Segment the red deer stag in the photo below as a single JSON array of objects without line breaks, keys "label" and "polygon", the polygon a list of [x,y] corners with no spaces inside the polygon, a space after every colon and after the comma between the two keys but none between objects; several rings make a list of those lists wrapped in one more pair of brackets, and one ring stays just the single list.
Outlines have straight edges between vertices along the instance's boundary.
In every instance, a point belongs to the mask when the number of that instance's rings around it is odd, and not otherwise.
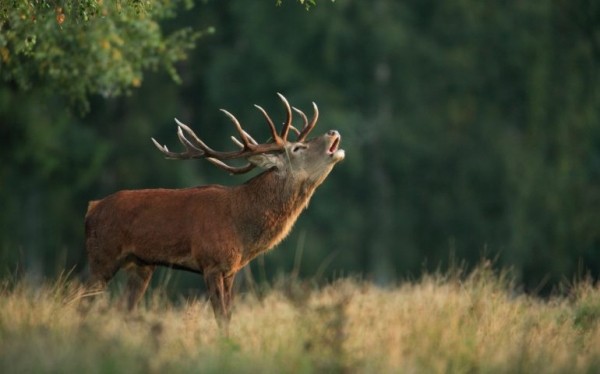
[{"label": "red deer stag", "polygon": [[[316,123],[319,115],[317,106],[313,102],[314,116],[310,122],[302,111],[293,108],[304,120],[304,127],[299,131],[292,124],[292,109],[283,95],[278,94],[285,107],[287,118],[279,134],[265,109],[255,105],[265,118],[270,130],[272,139],[271,143],[259,144],[244,130],[236,118],[227,111],[222,110],[233,122],[242,141],[232,137],[240,150],[227,152],[215,151],[204,143],[189,127],[178,121],[178,137],[186,151],[181,153],[172,152],[152,139],[157,148],[168,158],[178,160],[203,158],[232,174],[246,173],[257,166],[266,170],[244,184],[230,187],[211,185],[182,189],[155,189],[119,191],[101,200],[90,202],[85,220],[87,252],[92,283],[104,287],[121,267],[129,273],[126,294],[128,308],[133,309],[145,291],[156,266],[161,265],[201,273],[206,283],[213,310],[219,326],[226,330],[231,317],[232,290],[235,274],[258,255],[272,248],[283,240],[317,188],[329,174],[335,164],[345,158],[344,150],[339,149],[340,134],[333,130],[311,140],[306,139]],[[246,159],[247,165],[239,167],[232,166],[224,162],[233,159]],[[287,140],[290,130],[297,134],[297,141]]]}]

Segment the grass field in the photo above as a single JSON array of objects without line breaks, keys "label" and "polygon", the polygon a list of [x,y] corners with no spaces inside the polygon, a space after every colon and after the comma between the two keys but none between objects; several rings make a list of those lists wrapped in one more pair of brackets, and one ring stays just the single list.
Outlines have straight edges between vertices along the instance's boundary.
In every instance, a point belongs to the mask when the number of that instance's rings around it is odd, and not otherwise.
[{"label": "grass field", "polygon": [[172,304],[159,288],[149,295],[144,305],[131,315],[121,312],[116,299],[105,294],[90,298],[77,282],[61,279],[42,287],[30,287],[23,281],[5,281],[0,288],[0,368],[3,373],[41,372],[76,373],[248,372],[253,373],[306,372],[433,373],[591,373],[600,371],[600,288],[586,281],[575,285],[563,296],[543,300],[518,293],[507,276],[495,274],[485,265],[466,275],[430,275],[413,282],[404,282],[394,288],[380,288],[366,282],[342,279],[319,289],[296,282],[282,282],[263,294],[243,293],[237,296],[229,339],[220,335],[208,303],[202,299]]}]

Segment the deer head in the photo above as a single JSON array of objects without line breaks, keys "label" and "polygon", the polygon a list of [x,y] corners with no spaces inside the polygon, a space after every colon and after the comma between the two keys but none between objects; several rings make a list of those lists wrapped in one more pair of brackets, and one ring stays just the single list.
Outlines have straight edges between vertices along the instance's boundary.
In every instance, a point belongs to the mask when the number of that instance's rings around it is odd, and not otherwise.
[{"label": "deer head", "polygon": [[[221,109],[231,120],[237,129],[241,141],[234,137],[230,138],[241,149],[237,151],[223,152],[213,150],[198,137],[191,128],[175,119],[178,126],[178,138],[186,150],[180,153],[172,152],[165,146],[161,146],[153,137],[152,140],[156,147],[170,159],[197,159],[204,158],[218,167],[234,174],[241,174],[246,173],[257,167],[264,169],[274,169],[277,174],[284,175],[293,180],[309,180],[319,185],[329,173],[335,164],[345,158],[345,151],[339,148],[341,137],[337,131],[331,130],[322,136],[306,140],[309,134],[315,126],[318,119],[319,113],[317,105],[313,102],[314,117],[309,121],[307,117],[301,110],[291,107],[284,95],[278,94],[286,110],[287,118],[279,134],[272,120],[266,111],[260,106],[254,105],[263,115],[270,129],[272,142],[260,144],[242,128],[241,124],[234,115],[225,110]],[[299,114],[304,123],[301,131],[292,125],[292,110]],[[240,167],[234,167],[224,162],[232,159],[247,159],[247,164]],[[288,136],[291,129],[297,136],[296,141],[289,141]]]}]

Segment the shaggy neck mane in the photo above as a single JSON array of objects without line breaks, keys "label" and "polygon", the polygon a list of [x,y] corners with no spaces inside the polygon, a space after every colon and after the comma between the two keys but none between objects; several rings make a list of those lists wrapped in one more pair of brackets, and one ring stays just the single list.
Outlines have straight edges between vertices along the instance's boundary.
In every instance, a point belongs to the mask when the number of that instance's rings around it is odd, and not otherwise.
[{"label": "shaggy neck mane", "polygon": [[[243,226],[240,231],[244,234],[252,245],[245,250],[248,261],[260,253],[272,248],[286,237],[299,215],[308,203],[317,186],[307,180],[298,180],[285,173],[280,173],[273,168],[255,177],[239,187],[240,191],[240,198],[245,202],[244,207],[251,203],[252,209],[237,213],[243,217]],[[260,212],[259,217],[252,212]]]}]

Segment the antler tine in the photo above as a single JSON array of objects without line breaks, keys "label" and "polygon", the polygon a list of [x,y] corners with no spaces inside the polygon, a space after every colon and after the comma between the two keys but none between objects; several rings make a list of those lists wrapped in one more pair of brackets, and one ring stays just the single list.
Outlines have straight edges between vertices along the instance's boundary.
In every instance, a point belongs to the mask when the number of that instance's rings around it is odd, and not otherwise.
[{"label": "antler tine", "polygon": [[319,111],[317,106],[315,102],[312,102],[313,105],[314,115],[309,125],[306,120],[306,116],[304,116],[305,121],[305,125],[302,131],[298,137],[298,141],[304,141],[305,139],[315,126],[319,117]]},{"label": "antler tine", "polygon": [[297,135],[295,136],[299,136],[300,135],[300,131],[295,127],[296,126],[290,125],[290,130],[291,130]]},{"label": "antler tine", "polygon": [[182,159],[197,158],[201,158],[205,156],[205,151],[196,147],[184,136],[182,132],[181,127],[179,127],[178,132],[178,137],[182,145],[185,147],[186,151],[181,153],[169,151],[166,145],[160,145],[153,137],[151,139],[154,145],[164,154],[171,159]]},{"label": "antler tine", "polygon": [[280,93],[276,93],[280,98],[284,104],[286,110],[287,116],[286,121],[281,131],[281,138],[285,141],[287,141],[287,138],[291,124],[292,120],[292,111],[289,103],[285,97]]},{"label": "antler tine", "polygon": [[[303,129],[304,130],[308,125],[308,120],[306,115],[302,111],[295,107],[292,107],[293,110],[301,116],[304,122]],[[297,136],[299,137],[301,133],[302,132],[298,131],[295,127],[293,128],[296,133]]]},{"label": "antler tine", "polygon": [[245,149],[249,150],[254,149],[253,145],[254,147],[253,140],[256,144],[256,142],[254,139],[250,140],[248,135],[243,129],[241,125],[235,116],[226,110],[224,109],[219,109],[224,113],[231,119],[235,126],[244,144]]},{"label": "antler tine", "polygon": [[272,136],[274,142],[278,144],[284,144],[283,140],[279,135],[275,126],[272,120],[266,111],[260,106],[255,104],[254,106],[262,113],[265,118],[266,121],[269,126]]},{"label": "antler tine", "polygon": [[233,167],[215,158],[209,157],[208,156],[207,160],[216,166],[227,171],[232,175],[239,174],[247,173],[248,172],[255,168],[255,165],[250,163],[244,166],[238,167]]},{"label": "antler tine", "polygon": [[166,145],[161,145],[153,138],[151,138],[151,139],[153,143],[159,151],[169,156],[172,152],[169,151]]},{"label": "antler tine", "polygon": [[[214,154],[219,152],[212,149],[201,140],[190,127],[181,122],[176,118],[174,119],[178,126],[178,137],[185,147],[188,148],[188,144],[195,149],[199,149],[207,153]],[[188,135],[190,135],[194,141],[196,143],[197,147],[188,140],[183,133],[184,130]]]},{"label": "antler tine", "polygon": [[177,134],[178,138],[187,150],[196,151],[200,153],[202,156],[205,152],[192,144],[184,135],[181,127],[178,127]]},{"label": "antler tine", "polygon": [[238,139],[233,136],[231,136],[231,138],[232,142],[242,149],[244,149],[244,147],[243,143],[241,143]]},{"label": "antler tine", "polygon": [[243,131],[244,133],[250,142],[254,145],[259,145],[259,144],[249,133],[244,130]]}]

